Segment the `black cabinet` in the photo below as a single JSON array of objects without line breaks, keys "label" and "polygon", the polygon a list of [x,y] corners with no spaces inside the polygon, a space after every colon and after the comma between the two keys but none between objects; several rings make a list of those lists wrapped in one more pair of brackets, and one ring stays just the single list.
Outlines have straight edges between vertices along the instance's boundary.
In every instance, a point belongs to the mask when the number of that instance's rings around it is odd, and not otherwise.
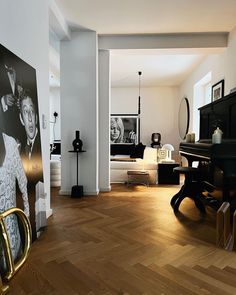
[{"label": "black cabinet", "polygon": [[177,163],[159,163],[158,166],[158,184],[179,184],[179,175],[178,173],[174,173],[173,170],[175,167],[179,167],[179,164]]}]

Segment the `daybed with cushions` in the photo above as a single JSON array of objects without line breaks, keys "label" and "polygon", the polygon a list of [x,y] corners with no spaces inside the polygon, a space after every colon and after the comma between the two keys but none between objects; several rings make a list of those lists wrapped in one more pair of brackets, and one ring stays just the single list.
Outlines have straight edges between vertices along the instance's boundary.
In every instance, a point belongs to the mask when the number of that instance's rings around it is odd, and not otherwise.
[{"label": "daybed with cushions", "polygon": [[61,185],[61,142],[59,141],[54,141],[53,145],[50,144],[51,155],[50,160],[50,186],[53,187],[60,187]]},{"label": "daybed with cushions", "polygon": [[115,144],[117,145],[111,145],[111,150],[110,173],[110,178],[112,183],[127,182],[127,170],[147,170],[149,173],[149,183],[153,184],[157,184],[157,171],[158,167],[157,156],[157,148],[146,147],[141,144],[137,146],[131,145],[125,145],[119,144],[121,145]]}]

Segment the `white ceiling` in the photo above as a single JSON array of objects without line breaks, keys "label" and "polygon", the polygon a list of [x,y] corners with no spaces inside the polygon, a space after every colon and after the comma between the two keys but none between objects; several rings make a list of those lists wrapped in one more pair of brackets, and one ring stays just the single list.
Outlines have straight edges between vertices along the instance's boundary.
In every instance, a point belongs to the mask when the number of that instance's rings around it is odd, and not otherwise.
[{"label": "white ceiling", "polygon": [[236,0],[55,0],[58,6],[68,23],[72,25],[86,28],[95,31],[99,34],[124,34],[147,33],[163,33],[186,32],[206,32],[231,31],[235,25],[236,15]]},{"label": "white ceiling", "polygon": [[[73,28],[81,28],[93,30],[100,34],[127,34],[160,33],[199,32],[230,32],[236,25],[236,0],[144,0],[55,0],[57,5],[68,24]],[[158,50],[111,50],[111,78],[113,87],[130,87],[138,85],[138,71],[142,71],[141,82],[143,86],[163,86],[178,85],[185,80],[189,73],[209,54],[221,52],[213,49],[181,50],[168,50],[160,49]]]},{"label": "white ceiling", "polygon": [[219,53],[219,50],[207,49],[195,50],[197,49],[178,49],[166,50],[161,49],[157,50],[112,50],[111,55],[111,81],[112,87],[134,87],[138,86],[139,80],[138,70],[142,72],[141,79],[141,85],[145,87],[164,86],[176,86],[182,83],[187,77],[202,61],[209,53]]}]

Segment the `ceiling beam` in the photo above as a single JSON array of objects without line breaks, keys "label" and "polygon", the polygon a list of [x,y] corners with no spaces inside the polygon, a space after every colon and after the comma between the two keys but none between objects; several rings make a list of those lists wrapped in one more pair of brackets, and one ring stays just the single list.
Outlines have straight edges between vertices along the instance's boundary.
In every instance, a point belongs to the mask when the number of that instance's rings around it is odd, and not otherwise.
[{"label": "ceiling beam", "polygon": [[103,50],[112,49],[158,49],[181,48],[226,48],[228,40],[228,32],[215,32],[211,33],[186,33],[164,34],[140,34],[134,35],[98,35],[98,48]]},{"label": "ceiling beam", "polygon": [[49,24],[50,30],[52,30],[57,36],[59,40],[70,40],[70,36],[71,34],[70,29],[63,15],[55,2],[55,0],[50,0],[49,11]]}]

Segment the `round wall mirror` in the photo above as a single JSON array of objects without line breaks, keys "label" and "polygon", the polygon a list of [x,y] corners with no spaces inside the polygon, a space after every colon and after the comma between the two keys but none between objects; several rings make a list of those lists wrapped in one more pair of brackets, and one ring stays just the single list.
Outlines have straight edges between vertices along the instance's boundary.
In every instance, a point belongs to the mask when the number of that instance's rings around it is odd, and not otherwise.
[{"label": "round wall mirror", "polygon": [[187,98],[185,96],[181,101],[179,109],[178,119],[179,129],[179,134],[181,138],[181,139],[185,139],[187,132],[188,134],[189,126],[190,113],[189,108],[189,102]]}]

